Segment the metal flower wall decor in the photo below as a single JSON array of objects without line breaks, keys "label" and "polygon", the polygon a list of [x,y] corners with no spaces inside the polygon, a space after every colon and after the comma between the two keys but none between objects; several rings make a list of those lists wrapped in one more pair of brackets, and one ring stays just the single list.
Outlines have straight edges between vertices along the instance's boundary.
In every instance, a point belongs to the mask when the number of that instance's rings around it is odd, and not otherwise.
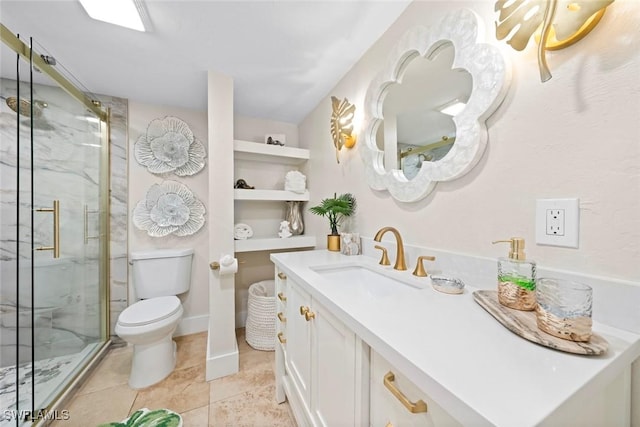
[{"label": "metal flower wall decor", "polygon": [[147,231],[148,235],[154,237],[162,237],[172,234],[179,236],[189,236],[201,229],[205,221],[205,208],[202,202],[196,198],[188,187],[178,182],[169,180],[161,183],[152,185],[147,192],[145,199],[138,202],[133,212],[133,223],[138,229]]},{"label": "metal flower wall decor", "polygon": [[138,138],[134,146],[135,159],[153,174],[173,173],[178,176],[191,176],[202,170],[205,164],[206,154],[204,144],[196,138],[187,124],[179,118],[168,116],[161,119],[154,119],[148,125],[146,133]]},{"label": "metal flower wall decor", "polygon": [[546,62],[545,50],[557,50],[571,45],[586,36],[599,22],[605,10],[614,0],[500,0],[495,3],[495,11],[500,13],[496,25],[496,38],[501,40],[511,36],[506,42],[518,51],[522,51],[527,45],[531,37],[540,29],[538,52],[538,63],[542,82],[549,80],[552,76]]}]

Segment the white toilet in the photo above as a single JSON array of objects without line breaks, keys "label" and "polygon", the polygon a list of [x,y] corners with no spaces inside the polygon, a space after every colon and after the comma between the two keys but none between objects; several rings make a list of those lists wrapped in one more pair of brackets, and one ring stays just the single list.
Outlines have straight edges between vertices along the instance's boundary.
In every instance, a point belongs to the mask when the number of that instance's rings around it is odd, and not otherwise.
[{"label": "white toilet", "polygon": [[166,249],[131,253],[130,260],[132,267],[133,286],[137,297],[143,299],[128,307],[120,314],[115,329],[116,334],[124,340],[134,345],[132,365],[128,385],[135,390],[155,384],[168,376],[175,369],[176,359],[176,346],[171,337],[184,313],[180,299],[176,296],[189,290],[191,279],[191,270],[193,249]]}]

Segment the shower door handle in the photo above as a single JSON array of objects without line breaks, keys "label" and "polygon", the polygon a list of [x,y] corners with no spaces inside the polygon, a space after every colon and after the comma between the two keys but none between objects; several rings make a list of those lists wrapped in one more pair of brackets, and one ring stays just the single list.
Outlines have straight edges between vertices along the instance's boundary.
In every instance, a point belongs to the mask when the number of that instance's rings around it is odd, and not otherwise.
[{"label": "shower door handle", "polygon": [[53,251],[53,258],[59,258],[60,256],[60,204],[59,200],[53,200],[53,208],[37,208],[35,212],[45,212],[53,214],[53,246],[43,246],[35,248],[35,250],[40,251],[50,250]]},{"label": "shower door handle", "polygon": [[88,209],[88,205],[84,205],[84,245],[88,244],[89,240],[94,239],[99,239],[101,235],[93,236],[89,236],[88,225],[88,220],[89,214],[94,214],[99,213],[99,210],[90,210]]}]

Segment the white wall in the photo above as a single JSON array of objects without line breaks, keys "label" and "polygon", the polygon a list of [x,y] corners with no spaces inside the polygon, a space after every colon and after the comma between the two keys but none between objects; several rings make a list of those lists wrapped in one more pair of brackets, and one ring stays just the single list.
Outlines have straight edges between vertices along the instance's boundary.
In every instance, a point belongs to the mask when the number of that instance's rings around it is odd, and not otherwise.
[{"label": "white wall", "polygon": [[234,116],[234,139],[257,142],[264,142],[264,138],[266,134],[284,134],[286,137],[286,147],[299,147],[298,129],[297,125],[289,123],[264,119],[239,116]]},{"label": "white wall", "polygon": [[[208,70],[207,85],[208,160],[210,164],[208,192],[210,205],[207,215],[209,222],[208,251],[210,261],[219,260],[221,256],[231,255],[234,251],[233,230],[234,219],[234,212],[232,202],[234,193],[232,172],[234,155],[233,146],[234,87],[232,78],[223,74]],[[235,330],[234,306],[235,302],[235,275],[220,274],[220,270],[216,271],[210,270],[208,275],[209,279],[209,311],[205,377],[208,381],[238,372],[239,368],[239,356]]]},{"label": "white wall", "polygon": [[[136,140],[145,132],[149,122],[153,119],[174,116],[184,120],[190,127],[196,136],[207,146],[207,112],[152,105],[129,101],[129,150],[132,154],[129,158],[129,223],[129,251],[154,248],[193,247],[196,251],[194,259],[191,290],[181,297],[185,311],[182,323],[177,331],[179,335],[207,330],[208,302],[209,291],[208,284],[208,269],[209,257],[207,239],[209,229],[208,222],[195,235],[187,237],[168,236],[161,238],[153,238],[131,224],[131,216],[136,203],[144,197],[148,188],[155,183],[160,183],[163,179],[150,173],[135,160],[133,148]],[[244,326],[247,306],[248,287],[254,282],[273,278],[273,266],[267,252],[245,253],[237,256],[241,263],[236,278],[236,322],[238,327]],[[234,139],[263,142],[265,134],[272,133],[286,134],[286,146],[298,146],[298,129],[295,124],[238,116],[234,116]],[[208,182],[208,163],[201,172],[191,177],[178,177],[170,174],[165,178],[178,181],[188,186],[205,205],[207,210],[212,209],[208,202],[208,186],[217,186],[216,182]],[[264,184],[265,178],[274,182],[274,188],[278,179],[283,182],[286,171],[296,168],[273,165],[261,165],[254,162],[251,170],[242,175],[250,182]],[[266,217],[273,214],[274,204],[268,204]],[[271,220],[276,226],[281,221],[276,218]],[[284,219],[284,203],[282,203],[282,219]],[[129,304],[133,302],[130,291]],[[261,211],[266,206],[260,206]]]},{"label": "white wall", "polygon": [[[146,231],[139,230],[131,223],[132,213],[138,201],[143,199],[151,185],[160,183],[164,180],[174,180],[186,185],[205,206],[207,210],[212,209],[208,202],[208,164],[196,175],[185,177],[179,177],[174,174],[170,174],[163,177],[152,174],[135,160],[134,145],[138,138],[145,133],[148,125],[152,120],[169,116],[175,116],[187,123],[196,137],[207,147],[207,113],[177,108],[152,105],[129,101],[129,150],[131,154],[128,159],[129,171],[129,251],[169,248],[193,248],[195,251],[192,268],[192,281],[190,291],[180,296],[184,309],[183,319],[175,334],[180,335],[203,331],[207,331],[207,322],[209,307],[208,303],[209,287],[208,283],[209,261],[209,248],[208,243],[209,225],[206,221],[204,226],[192,236],[180,237],[173,235],[162,237],[149,237]],[[132,280],[128,280],[130,284],[129,304],[134,302],[131,291]]]},{"label": "white wall", "polygon": [[[380,227],[389,225],[398,227],[407,243],[484,256],[505,256],[506,248],[491,245],[492,240],[522,235],[527,241],[527,256],[548,267],[640,282],[640,126],[637,121],[640,116],[640,11],[635,0],[618,0],[609,7],[600,24],[584,40],[569,48],[547,54],[553,78],[544,84],[540,82],[534,44],[521,53],[494,38],[494,1],[420,1],[412,3],[395,23],[299,126],[300,145],[312,151],[307,174],[313,204],[335,192],[352,192],[358,199],[358,213],[350,228],[372,237]],[[503,104],[489,120],[489,144],[484,156],[471,172],[456,181],[438,184],[436,191],[422,201],[411,204],[397,203],[385,192],[373,192],[365,182],[362,162],[357,149],[341,151],[341,164],[336,163],[329,130],[331,107],[329,96],[347,97],[357,106],[360,117],[367,86],[381,69],[395,43],[404,32],[416,25],[430,25],[448,11],[466,6],[478,14],[484,22],[487,42],[498,46],[511,61],[513,74],[510,90]],[[580,197],[580,248],[573,249],[535,245],[535,202],[537,198],[561,198]],[[307,233],[316,233],[320,245],[324,244],[327,228],[326,219],[305,215]]]}]

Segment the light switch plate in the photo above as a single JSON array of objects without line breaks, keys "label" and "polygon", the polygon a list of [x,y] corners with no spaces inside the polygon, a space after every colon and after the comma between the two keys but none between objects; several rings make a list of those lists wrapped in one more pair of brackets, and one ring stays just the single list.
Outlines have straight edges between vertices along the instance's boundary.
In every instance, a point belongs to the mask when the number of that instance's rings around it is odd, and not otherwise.
[{"label": "light switch plate", "polygon": [[538,199],[536,202],[536,243],[540,245],[559,246],[563,247],[578,248],[579,240],[579,199],[575,198],[569,199]]}]

